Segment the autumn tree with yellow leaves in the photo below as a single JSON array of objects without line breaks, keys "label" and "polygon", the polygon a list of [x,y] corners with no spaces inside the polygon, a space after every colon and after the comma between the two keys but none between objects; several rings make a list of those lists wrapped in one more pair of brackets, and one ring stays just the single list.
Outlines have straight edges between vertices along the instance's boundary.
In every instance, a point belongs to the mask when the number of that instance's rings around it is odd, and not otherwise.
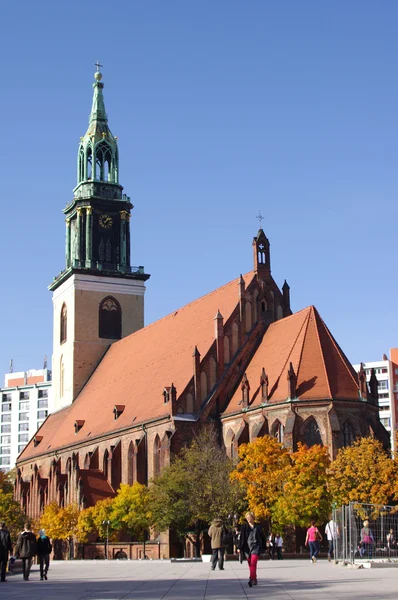
[{"label": "autumn tree with yellow leaves", "polygon": [[289,452],[273,437],[266,435],[246,444],[242,444],[239,448],[239,461],[231,475],[232,480],[240,482],[246,490],[246,494],[249,510],[255,513],[258,519],[270,518],[276,503],[283,492],[283,488],[291,463]]},{"label": "autumn tree with yellow leaves", "polygon": [[291,466],[287,470],[282,492],[278,498],[272,510],[273,523],[280,525],[293,525],[304,527],[313,519],[319,522],[327,521],[331,507],[331,497],[328,487],[328,469],[330,465],[330,461],[328,449],[319,445],[315,445],[309,448],[299,442],[297,451],[290,453]]},{"label": "autumn tree with yellow leaves", "polygon": [[357,440],[351,446],[340,449],[336,458],[332,463],[329,470],[329,487],[333,501],[339,506],[350,502],[367,503],[385,505],[392,502],[397,480],[398,470],[396,461],[392,460],[379,441],[369,437]]}]

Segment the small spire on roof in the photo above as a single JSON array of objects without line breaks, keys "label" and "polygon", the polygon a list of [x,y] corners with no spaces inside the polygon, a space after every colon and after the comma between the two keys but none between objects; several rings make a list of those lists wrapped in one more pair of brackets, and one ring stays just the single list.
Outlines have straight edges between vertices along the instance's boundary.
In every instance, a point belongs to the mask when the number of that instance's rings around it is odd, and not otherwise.
[{"label": "small spire on roof", "polygon": [[296,397],[297,380],[297,376],[295,373],[292,362],[290,362],[290,364],[289,369],[287,374],[288,384],[288,398],[291,400],[295,399]]},{"label": "small spire on roof", "polygon": [[268,377],[264,368],[263,366],[260,378],[260,384],[262,392],[262,402],[264,403],[268,401],[268,390],[269,382]]}]

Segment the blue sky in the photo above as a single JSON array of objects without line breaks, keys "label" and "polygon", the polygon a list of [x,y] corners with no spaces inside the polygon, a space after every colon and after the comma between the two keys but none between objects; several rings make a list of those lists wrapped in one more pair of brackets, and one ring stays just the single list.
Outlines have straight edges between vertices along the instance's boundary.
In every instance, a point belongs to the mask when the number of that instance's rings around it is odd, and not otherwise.
[{"label": "blue sky", "polygon": [[79,139],[86,131],[91,102],[94,61],[102,62],[105,101],[112,132],[119,137],[121,182],[135,206],[132,221],[132,265],[144,265],[152,276],[147,285],[146,314],[147,324],[253,268],[251,242],[259,226],[255,217],[261,209],[264,229],[271,242],[272,274],[279,285],[289,280],[293,311],[313,303],[352,362],[376,360],[398,343],[397,310],[397,133],[398,86],[396,60],[398,53],[398,4],[391,0],[309,1],[161,0],[98,2],[16,0],[3,11],[0,27],[1,79],[2,232],[0,238],[3,309],[0,313],[0,374],[7,371],[10,357],[16,370],[42,367],[43,355],[52,353],[52,301],[47,286],[64,267],[64,219],[61,210],[70,201],[76,181],[76,158]]}]

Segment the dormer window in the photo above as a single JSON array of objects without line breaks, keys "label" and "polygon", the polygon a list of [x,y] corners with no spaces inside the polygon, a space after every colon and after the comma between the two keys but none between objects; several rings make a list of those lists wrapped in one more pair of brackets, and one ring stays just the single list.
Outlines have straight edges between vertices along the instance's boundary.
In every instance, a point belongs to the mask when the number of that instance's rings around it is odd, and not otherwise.
[{"label": "dormer window", "polygon": [[75,432],[75,434],[77,434],[83,426],[85,422],[84,420],[76,420],[74,424]]},{"label": "dormer window", "polygon": [[36,437],[35,435],[33,439],[34,445],[35,449],[36,448],[42,440],[43,438],[43,436],[40,436],[36,435]]},{"label": "dormer window", "polygon": [[115,420],[119,418],[119,417],[123,412],[125,408],[125,405],[115,405],[113,411]]}]

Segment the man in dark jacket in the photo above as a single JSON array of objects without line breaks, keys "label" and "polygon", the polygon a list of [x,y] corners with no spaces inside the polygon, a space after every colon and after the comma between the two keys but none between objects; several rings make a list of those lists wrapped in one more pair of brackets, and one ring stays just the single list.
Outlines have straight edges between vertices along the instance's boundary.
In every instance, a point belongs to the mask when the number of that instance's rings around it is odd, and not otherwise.
[{"label": "man in dark jacket", "polygon": [[16,550],[16,556],[22,558],[23,573],[23,577],[26,582],[29,578],[29,576],[32,564],[33,557],[36,555],[37,551],[36,537],[32,532],[30,523],[26,522],[24,526],[24,530],[19,536],[17,541]]},{"label": "man in dark jacket", "polygon": [[9,554],[12,550],[12,545],[10,535],[8,531],[4,522],[0,523],[0,565],[1,575],[0,579],[2,583],[6,581],[6,571]]},{"label": "man in dark jacket", "polygon": [[52,546],[49,539],[46,535],[44,530],[39,530],[39,536],[37,540],[37,553],[39,561],[40,567],[40,579],[42,582],[43,578],[47,581],[47,574],[49,567],[49,562],[50,554],[52,550]]}]

